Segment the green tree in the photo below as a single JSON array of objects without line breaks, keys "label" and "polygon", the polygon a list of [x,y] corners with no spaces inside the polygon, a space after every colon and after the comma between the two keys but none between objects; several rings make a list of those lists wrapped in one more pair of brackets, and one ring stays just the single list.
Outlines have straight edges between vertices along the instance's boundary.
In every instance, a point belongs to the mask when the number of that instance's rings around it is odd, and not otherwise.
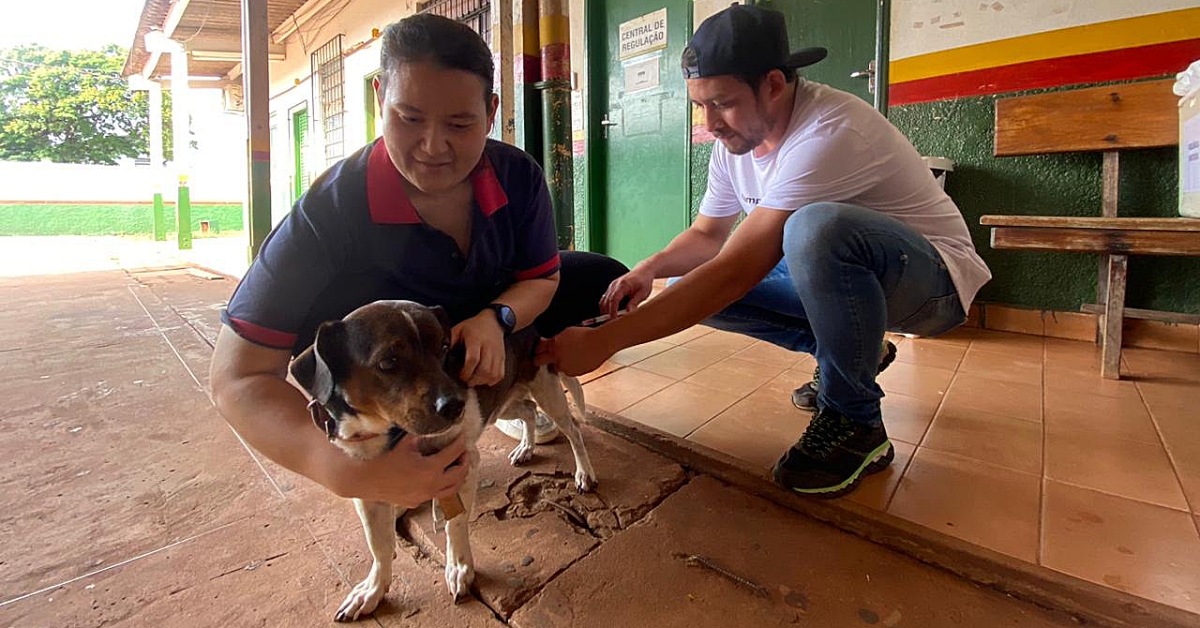
[{"label": "green tree", "polygon": [[[149,152],[148,93],[131,91],[120,73],[127,53],[120,46],[111,45],[99,51],[56,51],[37,46],[21,46],[0,51],[0,160],[35,161],[46,159],[56,162],[101,164],[114,164],[123,158],[146,157]],[[164,91],[164,158],[170,159],[171,133],[169,92]]]}]

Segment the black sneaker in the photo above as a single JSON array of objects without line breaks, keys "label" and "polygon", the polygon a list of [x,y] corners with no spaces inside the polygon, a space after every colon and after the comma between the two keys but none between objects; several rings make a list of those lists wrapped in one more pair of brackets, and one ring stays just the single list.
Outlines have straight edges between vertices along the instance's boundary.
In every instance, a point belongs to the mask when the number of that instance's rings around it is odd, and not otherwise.
[{"label": "black sneaker", "polygon": [[863,476],[883,471],[894,458],[894,451],[881,421],[871,426],[853,422],[831,409],[823,408],[817,412],[800,440],[774,465],[773,474],[776,482],[782,486],[803,494],[824,498],[840,497],[854,490]]},{"label": "black sneaker", "polygon": [[[794,390],[792,394],[792,404],[799,409],[807,411],[815,411],[817,407],[817,400],[819,393],[819,386],[820,372],[818,365],[813,372],[813,380]],[[897,347],[891,342],[885,340],[881,353],[880,363],[877,373],[882,373],[895,360],[897,353]]]}]

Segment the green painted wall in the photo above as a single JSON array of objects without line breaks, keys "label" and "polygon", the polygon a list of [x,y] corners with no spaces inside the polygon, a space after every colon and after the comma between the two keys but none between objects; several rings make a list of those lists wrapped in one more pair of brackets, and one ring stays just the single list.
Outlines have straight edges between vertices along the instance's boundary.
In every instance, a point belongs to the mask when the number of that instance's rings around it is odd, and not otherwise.
[{"label": "green painted wall", "polygon": [[698,215],[699,207],[706,189],[709,162],[713,148],[713,142],[693,143],[691,147],[690,190],[691,195],[690,204],[690,210],[691,220],[694,221]]},{"label": "green painted wall", "polygon": [[[993,272],[994,279],[980,291],[979,300],[1074,312],[1083,303],[1095,302],[1098,257],[1084,254],[999,251],[990,248],[988,230],[978,224],[983,214],[1096,216],[1100,213],[1101,153],[993,158],[994,96],[989,96],[892,107],[888,118],[909,137],[922,154],[949,157],[957,162],[956,170],[948,175],[946,190],[959,206],[971,231],[976,246]],[[1122,152],[1120,167],[1120,216],[1177,217],[1178,174],[1175,148]],[[1200,258],[1132,257],[1129,262],[1128,306],[1200,314]]]},{"label": "green painted wall", "polygon": [[588,243],[588,228],[589,224],[586,167],[587,160],[586,155],[575,154],[573,159],[574,171],[573,194],[574,224],[574,244],[575,250],[584,251],[590,250]]},{"label": "green painted wall", "polygon": [[[0,204],[0,236],[65,235],[151,235],[153,227],[153,204],[60,205],[40,204]],[[191,220],[193,233],[199,235],[200,221],[209,220],[212,233],[243,230],[242,204],[192,204]],[[175,217],[174,204],[166,204],[167,231],[175,231]]]}]

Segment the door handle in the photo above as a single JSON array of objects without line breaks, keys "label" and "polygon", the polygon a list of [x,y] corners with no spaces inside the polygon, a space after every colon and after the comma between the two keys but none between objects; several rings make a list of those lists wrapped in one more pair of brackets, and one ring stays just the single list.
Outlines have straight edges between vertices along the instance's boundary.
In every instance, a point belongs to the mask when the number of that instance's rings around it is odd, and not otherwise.
[{"label": "door handle", "polygon": [[871,60],[868,65],[867,69],[853,72],[850,74],[850,78],[856,79],[860,79],[864,78],[868,79],[868,92],[874,95],[875,91],[876,64],[875,60]]},{"label": "door handle", "polygon": [[602,127],[602,137],[606,140],[608,137],[608,128],[613,127],[620,126],[618,122],[610,120],[607,112],[604,117],[600,122],[600,124]]}]

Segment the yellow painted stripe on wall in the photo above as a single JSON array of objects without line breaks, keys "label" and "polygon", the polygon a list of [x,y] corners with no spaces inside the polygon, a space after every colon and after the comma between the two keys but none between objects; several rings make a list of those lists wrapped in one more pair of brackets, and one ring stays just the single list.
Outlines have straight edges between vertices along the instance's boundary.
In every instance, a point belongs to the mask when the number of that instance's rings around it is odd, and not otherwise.
[{"label": "yellow painted stripe on wall", "polygon": [[897,83],[1021,63],[1192,39],[1200,37],[1200,7],[1085,25],[961,47],[893,61],[889,64],[890,81]]},{"label": "yellow painted stripe on wall", "polygon": [[514,26],[514,34],[519,32],[521,39],[521,52],[525,55],[540,56],[540,45],[538,31],[539,27],[538,16],[538,0],[521,0],[521,10],[517,17],[519,21]]},{"label": "yellow painted stripe on wall", "polygon": [[569,18],[565,15],[548,15],[542,17],[539,21],[539,33],[542,46],[554,44],[569,43]]}]

